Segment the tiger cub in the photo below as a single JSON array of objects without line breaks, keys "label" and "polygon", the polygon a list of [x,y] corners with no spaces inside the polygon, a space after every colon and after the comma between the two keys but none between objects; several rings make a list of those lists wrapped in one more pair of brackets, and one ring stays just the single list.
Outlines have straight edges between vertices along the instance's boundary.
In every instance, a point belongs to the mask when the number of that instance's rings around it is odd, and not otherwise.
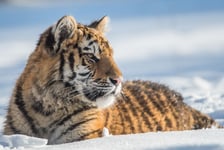
[{"label": "tiger cub", "polygon": [[184,103],[181,95],[174,91],[163,85],[147,81],[127,81],[122,84],[122,74],[115,62],[113,58],[113,51],[107,39],[105,38],[104,33],[108,18],[105,17],[88,25],[83,25],[79,23],[71,16],[64,16],[54,25],[49,27],[41,36],[36,48],[29,58],[26,66],[23,72],[17,81],[10,102],[4,128],[4,134],[23,134],[48,139],[48,144],[58,144],[94,138],[102,136],[102,132],[104,127],[108,128],[109,132],[114,135],[160,131],[189,130],[193,129],[208,128],[219,125],[211,118],[188,106]]}]

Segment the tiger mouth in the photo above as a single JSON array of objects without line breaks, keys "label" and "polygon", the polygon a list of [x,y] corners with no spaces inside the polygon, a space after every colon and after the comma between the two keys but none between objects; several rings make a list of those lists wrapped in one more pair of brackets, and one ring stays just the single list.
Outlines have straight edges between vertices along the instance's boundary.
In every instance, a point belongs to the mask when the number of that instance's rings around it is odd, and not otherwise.
[{"label": "tiger mouth", "polygon": [[98,87],[93,88],[90,90],[85,90],[83,91],[87,91],[89,92],[84,92],[85,97],[91,101],[95,101],[99,98],[104,98],[112,96],[114,96],[114,97],[120,93],[121,89],[121,86],[120,88],[121,84],[120,86],[116,86],[108,88],[96,88]]},{"label": "tiger mouth", "polygon": [[90,93],[85,93],[85,97],[89,99],[91,101],[96,101],[97,98],[111,96],[109,95],[114,95],[115,97],[115,90],[111,91],[97,90],[98,91],[94,91]]}]

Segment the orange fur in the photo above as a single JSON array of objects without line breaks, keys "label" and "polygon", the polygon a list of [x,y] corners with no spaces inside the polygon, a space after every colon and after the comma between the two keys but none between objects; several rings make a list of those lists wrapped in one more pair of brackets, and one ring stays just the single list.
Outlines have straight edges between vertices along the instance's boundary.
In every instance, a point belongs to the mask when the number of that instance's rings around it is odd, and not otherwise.
[{"label": "orange fur", "polygon": [[[147,81],[129,81],[122,83],[123,88],[121,89],[122,74],[115,62],[113,58],[113,51],[109,43],[103,35],[104,27],[107,21],[106,17],[87,26],[77,23],[72,16],[65,16],[59,20],[56,24],[50,27],[42,34],[35,50],[30,56],[26,66],[23,72],[17,81],[9,105],[7,117],[4,129],[4,134],[24,134],[49,139],[48,144],[57,144],[87,139],[91,138],[102,137],[102,132],[104,127],[108,128],[110,133],[115,135],[159,131],[188,130],[192,129],[207,128],[218,125],[213,119],[188,106],[184,103],[180,94],[163,85]],[[111,106],[106,106],[112,103],[115,98],[115,103]],[[103,108],[99,108],[102,102]]]}]

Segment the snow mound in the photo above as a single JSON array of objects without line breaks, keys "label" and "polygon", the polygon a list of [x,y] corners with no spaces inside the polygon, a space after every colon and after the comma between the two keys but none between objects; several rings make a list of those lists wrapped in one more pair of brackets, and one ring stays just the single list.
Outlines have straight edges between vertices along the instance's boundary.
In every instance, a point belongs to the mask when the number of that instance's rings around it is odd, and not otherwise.
[{"label": "snow mound", "polygon": [[10,148],[18,148],[22,149],[20,148],[31,147],[41,147],[45,145],[46,145],[48,140],[46,139],[42,139],[34,137],[32,137],[24,135],[14,134],[16,135],[1,135],[0,138],[0,145],[3,147],[0,147],[0,149],[4,147],[7,148],[7,147]]},{"label": "snow mound", "polygon": [[224,138],[224,129],[204,129],[200,130],[179,131],[167,132],[152,132],[139,134],[135,134],[114,136],[108,136],[100,138],[93,139],[77,142],[70,143],[57,145],[47,145],[47,139],[42,139],[26,136],[24,135],[0,136],[0,150],[4,149],[5,150],[11,149],[34,150],[68,150],[74,149],[83,150],[106,150],[104,149],[111,150],[175,150],[190,150],[188,149],[195,150],[224,150],[224,144],[223,142]]},{"label": "snow mound", "polygon": [[[109,136],[101,138],[93,139],[79,142],[75,142],[67,144],[58,145],[42,147],[41,149],[46,150],[62,150],[60,149],[67,150],[75,149],[82,150],[90,150],[88,149],[95,150],[190,150],[188,149],[195,150],[224,150],[224,144],[223,142],[224,138],[224,129],[207,129],[205,130],[184,131],[166,132],[149,133],[137,134],[127,135],[113,136]],[[35,150],[36,148],[32,149]]]}]

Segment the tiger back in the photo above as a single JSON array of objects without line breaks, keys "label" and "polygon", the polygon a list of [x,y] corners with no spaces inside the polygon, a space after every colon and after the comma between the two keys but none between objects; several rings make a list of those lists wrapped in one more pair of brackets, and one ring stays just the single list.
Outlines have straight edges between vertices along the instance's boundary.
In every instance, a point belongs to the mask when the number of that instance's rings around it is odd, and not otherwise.
[{"label": "tiger back", "polygon": [[55,24],[49,27],[41,36],[36,48],[29,58],[26,66],[23,72],[17,81],[12,95],[10,101],[4,128],[4,134],[23,134],[48,139],[48,144],[57,144],[83,140],[92,138],[101,137],[104,127],[108,128],[111,134],[123,134],[140,133],[154,131],[163,131],[184,130],[206,128],[219,125],[213,119],[188,106],[184,103],[180,94],[163,85],[146,81],[130,81],[122,82],[123,78],[121,73],[113,58],[113,50],[104,34],[105,27],[109,18],[104,17],[88,25],[79,24],[72,16],[64,16]]}]

